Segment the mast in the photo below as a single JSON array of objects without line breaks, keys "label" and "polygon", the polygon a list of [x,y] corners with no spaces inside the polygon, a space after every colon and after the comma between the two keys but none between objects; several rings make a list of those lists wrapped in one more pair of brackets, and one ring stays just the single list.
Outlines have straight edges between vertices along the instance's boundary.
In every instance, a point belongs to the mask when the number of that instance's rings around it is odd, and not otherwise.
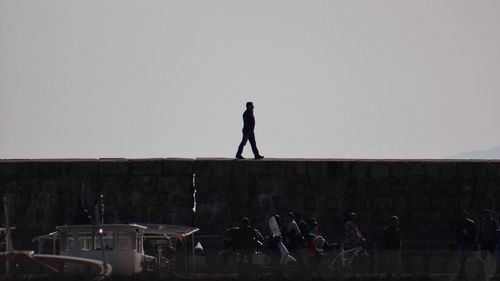
[{"label": "mast", "polygon": [[[10,224],[9,203],[9,198],[6,194],[3,198],[4,209],[5,221],[5,238],[6,250],[5,250],[7,254],[11,254],[13,250],[12,243],[11,228]],[[7,258],[6,263],[6,273],[8,277],[10,274],[10,264]]]}]

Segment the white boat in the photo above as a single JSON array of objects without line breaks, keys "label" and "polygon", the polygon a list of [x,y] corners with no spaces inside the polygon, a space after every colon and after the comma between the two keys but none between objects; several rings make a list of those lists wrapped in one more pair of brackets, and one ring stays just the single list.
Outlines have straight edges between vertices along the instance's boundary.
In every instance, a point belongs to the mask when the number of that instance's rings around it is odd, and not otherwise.
[{"label": "white boat", "polygon": [[14,250],[12,246],[11,230],[16,228],[8,226],[4,228],[0,228],[0,234],[5,237],[5,251],[0,253],[0,263],[5,265],[0,272],[0,280],[9,280],[18,278],[21,279],[30,279],[60,277],[62,272],[66,272],[66,268],[73,268],[85,273],[89,278],[89,280],[105,280],[110,277],[112,270],[111,265],[105,263],[98,259],[92,259],[84,257],[47,254],[35,254],[34,251],[24,251]]},{"label": "white boat", "polygon": [[[156,256],[146,255],[144,248],[144,241],[150,239],[157,245],[162,245],[162,240],[175,242],[178,238],[186,241],[189,236],[191,237],[191,243],[194,245],[194,234],[200,229],[192,227],[157,224],[102,224],[100,225],[66,225],[56,227],[56,231],[46,235],[35,237],[33,240],[38,243],[38,253],[42,253],[46,252],[47,248],[51,248],[51,254],[57,254],[65,256],[84,258],[102,261],[105,264],[110,264],[113,270],[111,274],[116,275],[128,276],[148,270],[158,270],[162,261],[161,247],[157,247],[158,253]],[[187,248],[184,247],[185,270],[187,274]],[[194,255],[194,246],[193,247],[193,257]],[[193,272],[195,267],[192,266]]]}]

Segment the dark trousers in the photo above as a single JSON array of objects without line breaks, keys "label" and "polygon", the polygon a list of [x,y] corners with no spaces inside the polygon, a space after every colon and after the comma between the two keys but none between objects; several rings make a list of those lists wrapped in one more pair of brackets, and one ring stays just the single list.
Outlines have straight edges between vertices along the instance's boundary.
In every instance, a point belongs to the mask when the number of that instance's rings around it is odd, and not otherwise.
[{"label": "dark trousers", "polygon": [[401,250],[399,249],[389,249],[382,252],[382,254],[384,258],[384,269],[387,274],[394,274],[401,275],[402,270],[401,255]]},{"label": "dark trousers", "polygon": [[253,131],[247,132],[243,131],[243,137],[241,142],[238,148],[237,154],[235,155],[241,155],[243,151],[244,146],[246,145],[247,141],[251,141],[250,142],[254,156],[260,155],[256,145],[255,136]]},{"label": "dark trousers", "polygon": [[480,247],[481,251],[487,251],[491,254],[494,255],[495,251],[496,242],[480,242]]},{"label": "dark trousers", "polygon": [[469,257],[474,250],[474,248],[472,242],[459,242],[459,255],[460,261],[459,270],[459,274],[465,274],[465,268],[466,262]]}]

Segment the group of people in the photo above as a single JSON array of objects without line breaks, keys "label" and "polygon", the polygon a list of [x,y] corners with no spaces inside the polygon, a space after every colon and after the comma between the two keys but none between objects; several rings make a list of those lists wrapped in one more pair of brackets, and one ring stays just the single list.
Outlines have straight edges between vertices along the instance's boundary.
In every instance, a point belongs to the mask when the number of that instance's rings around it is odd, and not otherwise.
[{"label": "group of people", "polygon": [[[245,217],[241,219],[241,226],[228,229],[225,241],[225,248],[230,250],[235,262],[240,265],[245,262],[252,265],[254,252],[259,249],[269,251],[270,261],[279,262],[279,252],[274,242],[282,242],[301,266],[305,269],[317,271],[325,252],[335,248],[338,244],[328,242],[320,231],[319,221],[316,217],[305,221],[298,212],[289,211],[283,221],[279,215],[272,216],[279,227],[279,237],[273,237],[273,233],[264,238],[260,231],[251,226],[249,219]],[[487,209],[481,212],[480,218],[476,221],[472,220],[467,211],[461,211],[459,220],[456,227],[456,236],[460,259],[460,274],[465,274],[465,262],[472,252],[480,250],[484,259],[487,253],[493,255],[499,246],[500,227],[498,222],[492,215],[491,210]],[[392,216],[383,231],[379,259],[379,266],[385,272],[391,274],[402,274],[401,254],[402,241],[399,226],[399,220],[398,216]],[[343,250],[348,250],[360,246],[365,246],[367,240],[357,226],[357,213],[349,213],[344,226],[345,235],[343,241]]]},{"label": "group of people", "polygon": [[[279,228],[279,234],[277,238],[273,233],[265,237],[256,229],[251,226],[249,219],[245,217],[241,219],[240,226],[228,228],[224,241],[225,250],[225,266],[229,262],[230,258],[240,267],[245,262],[250,265],[254,265],[253,257],[255,252],[259,249],[268,253],[270,262],[279,263],[280,255],[277,243],[282,242],[304,270],[311,270],[315,272],[319,272],[319,267],[325,252],[334,248],[339,244],[328,242],[320,231],[319,222],[318,218],[311,218],[307,221],[303,220],[300,213],[289,211],[283,222],[279,215],[272,216]],[[364,246],[367,240],[360,231],[356,223],[356,213],[350,213],[345,224],[345,233],[343,249],[347,250],[359,246]],[[390,224],[384,229],[384,247],[393,251],[393,257],[397,256],[401,246],[398,217],[392,216]]]}]

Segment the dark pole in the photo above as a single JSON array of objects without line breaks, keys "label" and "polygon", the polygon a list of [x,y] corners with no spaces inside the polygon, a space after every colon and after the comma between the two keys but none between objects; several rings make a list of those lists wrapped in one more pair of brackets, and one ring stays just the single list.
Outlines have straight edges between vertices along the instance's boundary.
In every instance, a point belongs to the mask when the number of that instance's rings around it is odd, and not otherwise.
[{"label": "dark pole", "polygon": [[103,232],[102,226],[103,218],[104,207],[103,200],[103,194],[100,194],[100,201],[102,202],[98,202],[95,207],[96,224],[97,224],[99,238],[100,238],[101,247],[103,262],[103,266],[106,271],[107,265],[106,258],[106,254],[104,245]]}]

